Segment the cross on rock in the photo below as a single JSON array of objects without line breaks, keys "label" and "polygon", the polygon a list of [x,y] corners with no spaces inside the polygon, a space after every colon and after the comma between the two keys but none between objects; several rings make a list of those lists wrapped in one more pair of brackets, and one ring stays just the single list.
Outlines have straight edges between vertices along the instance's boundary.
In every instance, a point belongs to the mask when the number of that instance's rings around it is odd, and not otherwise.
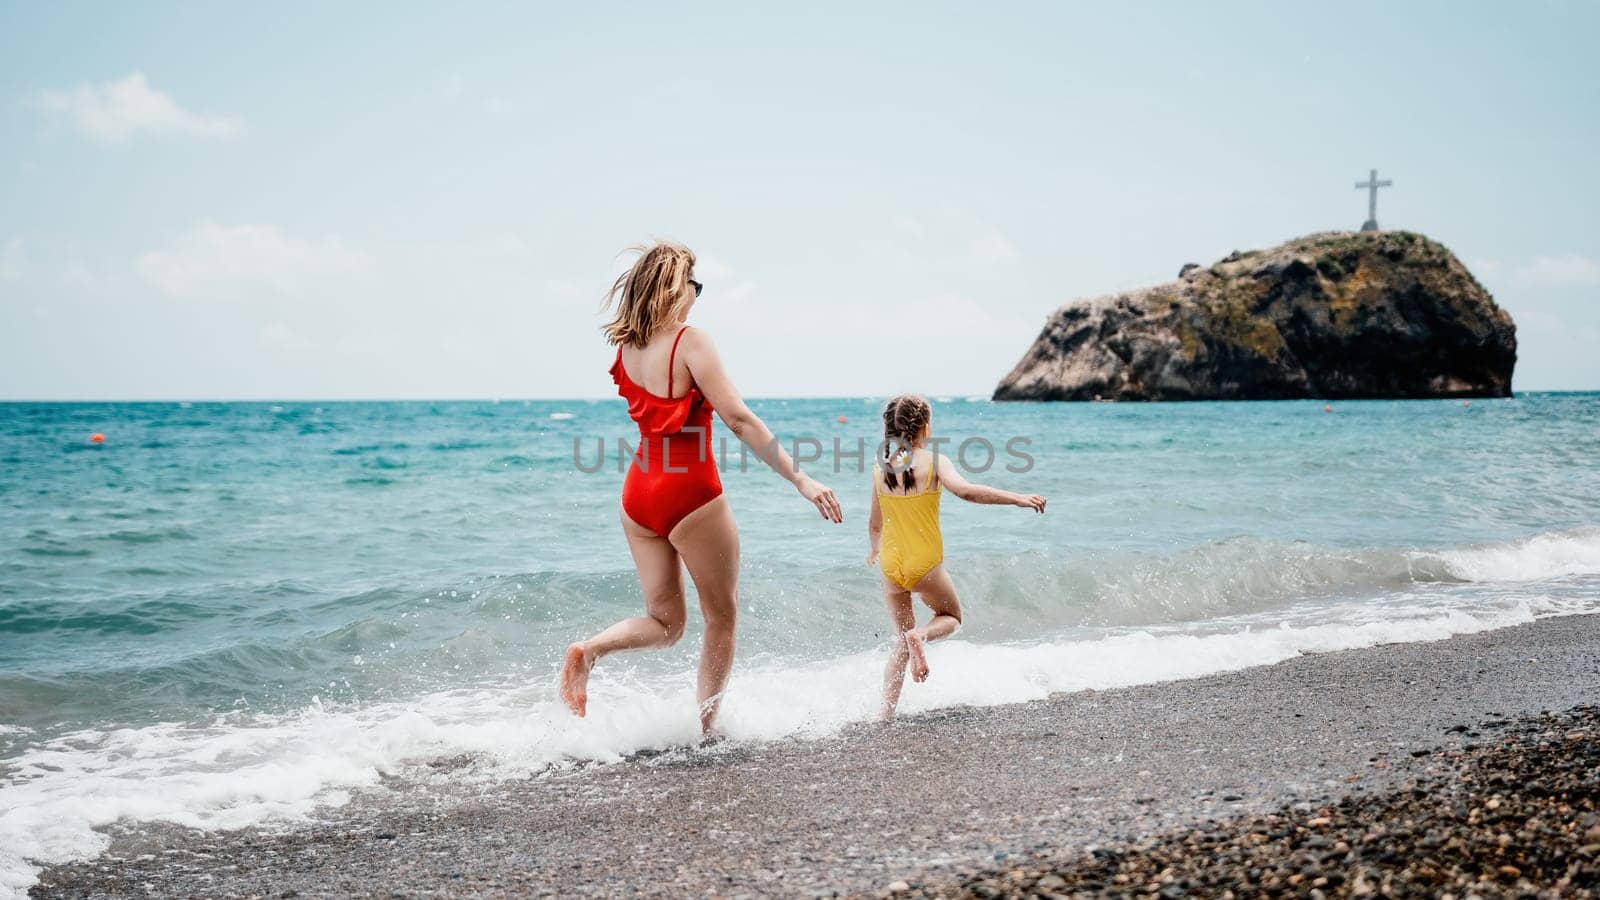
[{"label": "cross on rock", "polygon": [[1356,189],[1365,189],[1369,191],[1369,208],[1368,217],[1361,227],[1361,231],[1378,231],[1379,227],[1376,218],[1376,202],[1378,188],[1392,186],[1393,182],[1389,180],[1380,181],[1377,177],[1376,169],[1371,169],[1368,181],[1356,183]]}]

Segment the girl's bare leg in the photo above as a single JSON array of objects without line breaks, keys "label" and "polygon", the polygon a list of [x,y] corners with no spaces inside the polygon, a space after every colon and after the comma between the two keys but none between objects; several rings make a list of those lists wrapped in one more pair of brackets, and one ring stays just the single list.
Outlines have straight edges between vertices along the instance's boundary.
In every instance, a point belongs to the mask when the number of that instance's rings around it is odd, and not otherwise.
[{"label": "girl's bare leg", "polygon": [[702,732],[711,737],[726,683],[734,660],[740,550],[736,522],[725,496],[720,496],[685,517],[670,533],[671,543],[686,564],[699,596],[705,628],[697,688]]},{"label": "girl's bare leg", "polygon": [[620,651],[671,646],[682,636],[687,620],[679,554],[666,539],[632,521],[624,512],[621,521],[637,568],[644,597],[646,616],[622,620],[585,641],[572,644],[567,649],[560,678],[560,695],[569,708],[580,717],[586,714],[588,676],[598,658]]},{"label": "girl's bare leg", "polygon": [[908,659],[908,636],[915,634],[915,620],[910,592],[885,579],[884,584],[885,601],[894,626],[894,636],[889,659],[884,673],[882,719],[888,721],[893,720],[903,685]]},{"label": "girl's bare leg", "polygon": [[930,673],[923,646],[927,642],[941,639],[955,633],[961,625],[961,612],[959,598],[954,585],[941,562],[916,584],[916,593],[934,613],[933,618],[925,625],[907,634],[906,642],[913,679],[919,683],[925,681]]}]

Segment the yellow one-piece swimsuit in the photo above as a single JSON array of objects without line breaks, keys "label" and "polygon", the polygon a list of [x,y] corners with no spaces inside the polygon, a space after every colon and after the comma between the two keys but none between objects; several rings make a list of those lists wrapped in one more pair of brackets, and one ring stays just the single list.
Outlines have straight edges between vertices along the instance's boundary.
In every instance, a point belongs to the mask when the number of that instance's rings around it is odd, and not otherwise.
[{"label": "yellow one-piece swimsuit", "polygon": [[878,486],[883,484],[880,467],[874,466],[874,480],[883,520],[879,560],[881,571],[894,583],[909,591],[933,568],[943,560],[943,544],[939,518],[940,490],[935,472],[931,473],[928,486],[920,492],[909,494],[887,493]]}]

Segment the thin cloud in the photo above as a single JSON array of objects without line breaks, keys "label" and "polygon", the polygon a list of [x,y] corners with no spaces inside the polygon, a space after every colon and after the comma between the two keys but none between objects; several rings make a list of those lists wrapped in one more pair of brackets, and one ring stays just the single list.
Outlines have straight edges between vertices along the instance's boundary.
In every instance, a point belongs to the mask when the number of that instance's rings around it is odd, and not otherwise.
[{"label": "thin cloud", "polygon": [[136,71],[124,78],[96,85],[84,84],[68,92],[42,91],[37,102],[39,108],[66,120],[88,137],[105,142],[121,142],[140,134],[173,135],[218,139],[232,138],[244,133],[243,122],[233,118],[206,115],[183,109],[170,95],[150,87],[144,72]]},{"label": "thin cloud", "polygon": [[10,240],[0,247],[0,281],[13,283],[22,279],[25,262],[25,250],[23,239],[19,237]]},{"label": "thin cloud", "polygon": [[1600,285],[1600,263],[1576,253],[1559,256],[1539,256],[1519,268],[1517,274],[1520,279],[1529,283],[1547,286],[1585,286]]},{"label": "thin cloud", "polygon": [[874,260],[874,267],[898,270],[917,278],[933,271],[946,278],[988,278],[1005,271],[1016,271],[1022,255],[1014,243],[997,228],[953,210],[946,210],[926,219],[900,214],[891,219],[886,230],[861,242],[861,250]]},{"label": "thin cloud", "polygon": [[173,296],[226,295],[264,288],[282,293],[293,293],[318,283],[364,275],[373,268],[369,255],[348,247],[334,235],[313,242],[284,234],[274,225],[252,225],[224,226],[206,222],[179,238],[167,249],[144,253],[135,265],[142,278]]},{"label": "thin cloud", "polygon": [[728,281],[733,275],[733,268],[718,257],[712,254],[703,252],[696,254],[695,273],[699,280],[706,282],[721,281]]},{"label": "thin cloud", "polygon": [[462,75],[456,71],[441,76],[434,81],[431,93],[440,100],[451,103],[458,101],[463,95],[465,88],[465,81]]},{"label": "thin cloud", "polygon": [[750,299],[756,291],[756,282],[738,277],[736,270],[719,257],[708,253],[699,253],[696,260],[695,271],[696,278],[706,285],[706,290],[712,295],[734,303],[741,303]]},{"label": "thin cloud", "polygon": [[1015,264],[1021,257],[1013,244],[998,232],[991,232],[973,241],[969,250],[969,257],[973,263],[982,266]]},{"label": "thin cloud", "polygon": [[927,227],[920,219],[907,215],[899,215],[893,221],[893,226],[915,239],[921,239],[927,235]]},{"label": "thin cloud", "polygon": [[286,351],[306,351],[318,349],[318,344],[281,322],[274,322],[262,328],[260,333],[261,343],[269,348]]}]

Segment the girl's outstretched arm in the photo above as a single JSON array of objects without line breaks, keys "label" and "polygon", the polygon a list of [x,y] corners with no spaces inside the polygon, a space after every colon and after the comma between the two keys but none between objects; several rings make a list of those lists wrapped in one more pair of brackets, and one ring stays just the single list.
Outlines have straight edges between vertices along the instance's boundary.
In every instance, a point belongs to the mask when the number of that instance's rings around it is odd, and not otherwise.
[{"label": "girl's outstretched arm", "polygon": [[835,523],[842,522],[842,510],[833,490],[801,472],[767,426],[745,403],[726,371],[710,336],[700,328],[691,328],[684,333],[678,350],[696,384],[729,429],[776,472],[792,484],[810,502],[815,505],[823,517]]},{"label": "girl's outstretched arm", "polygon": [[1032,509],[1041,514],[1045,511],[1046,498],[1036,494],[1021,494],[985,485],[971,483],[962,476],[953,462],[947,456],[935,456],[938,476],[943,486],[960,499],[973,503],[993,505],[1012,505]]}]

